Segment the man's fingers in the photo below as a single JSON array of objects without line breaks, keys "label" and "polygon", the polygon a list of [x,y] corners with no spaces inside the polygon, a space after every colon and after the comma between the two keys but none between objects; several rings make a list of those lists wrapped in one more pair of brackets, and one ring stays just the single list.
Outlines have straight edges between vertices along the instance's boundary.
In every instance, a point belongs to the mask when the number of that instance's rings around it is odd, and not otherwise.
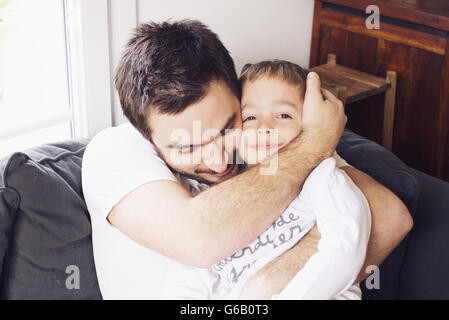
[{"label": "man's fingers", "polygon": [[318,99],[323,100],[322,97],[320,89],[321,89],[321,85],[320,80],[318,74],[314,72],[310,72],[307,77],[306,89],[305,96],[305,100],[314,99]]},{"label": "man's fingers", "polygon": [[342,101],[338,99],[335,95],[330,92],[329,90],[322,88],[322,93],[324,97],[324,101],[325,100],[332,102],[334,104],[338,105],[338,106],[343,108],[344,111],[344,105]]},{"label": "man's fingers", "polygon": [[322,93],[325,100],[330,100],[331,102],[335,102],[340,101],[337,97],[328,90],[324,88],[321,88]]},{"label": "man's fingers", "polygon": [[305,100],[314,99],[320,99],[321,101],[328,100],[334,103],[338,103],[341,102],[337,97],[328,90],[324,88],[321,87],[321,83],[318,74],[314,72],[310,72],[307,77],[306,91],[305,96]]}]

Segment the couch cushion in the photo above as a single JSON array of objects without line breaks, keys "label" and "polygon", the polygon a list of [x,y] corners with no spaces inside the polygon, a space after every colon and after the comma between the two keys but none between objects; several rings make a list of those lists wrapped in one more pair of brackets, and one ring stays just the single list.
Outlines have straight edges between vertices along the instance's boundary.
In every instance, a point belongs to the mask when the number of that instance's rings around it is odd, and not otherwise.
[{"label": "couch cushion", "polygon": [[18,194],[15,190],[7,188],[0,187],[0,275],[2,274],[3,264],[7,249],[8,245],[8,239],[13,221],[16,212],[19,205],[20,199]]},{"label": "couch cushion", "polygon": [[42,146],[20,153],[15,153],[2,163],[3,170],[2,185],[0,192],[0,258],[6,247],[6,257],[3,264],[2,279],[0,285],[0,297],[4,299],[101,299],[93,259],[91,240],[91,228],[88,212],[82,195],[81,182],[81,161],[87,141],[71,141],[69,142]]},{"label": "couch cushion", "polygon": [[397,298],[400,299],[442,299],[449,300],[449,203],[449,183],[433,177],[416,170],[412,170],[420,186],[420,190],[417,209],[414,216],[414,227],[410,235],[407,246],[407,252],[401,272],[400,281],[400,287]]},{"label": "couch cushion", "polygon": [[[410,168],[401,161],[395,155],[376,143],[356,134],[346,128],[337,147],[337,152],[350,164],[371,176],[398,196],[408,208],[413,217],[417,204],[417,196],[419,193],[419,185]],[[380,267],[380,290],[374,289],[368,290],[364,283],[361,284],[364,299],[395,299],[398,294],[400,272],[405,258],[408,236],[402,242],[383,263]]]},{"label": "couch cushion", "polygon": [[417,189],[417,182],[411,171],[411,169],[392,153],[376,143],[357,134],[346,128],[337,147],[337,151],[341,157],[362,171],[368,174],[395,193],[407,206],[411,206],[414,202]]}]

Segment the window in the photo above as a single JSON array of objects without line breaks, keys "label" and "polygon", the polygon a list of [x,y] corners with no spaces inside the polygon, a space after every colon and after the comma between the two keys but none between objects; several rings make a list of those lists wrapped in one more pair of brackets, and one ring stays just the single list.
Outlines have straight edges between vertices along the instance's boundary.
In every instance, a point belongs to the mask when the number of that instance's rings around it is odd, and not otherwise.
[{"label": "window", "polygon": [[0,46],[0,158],[16,151],[20,151],[44,143],[49,143],[74,138],[86,138],[111,125],[111,104],[108,36],[108,13],[107,0],[86,1],[78,0],[11,0],[0,11]]},{"label": "window", "polygon": [[0,64],[2,81],[2,96],[0,102],[0,157],[38,144],[73,138],[73,118],[70,104],[65,27],[64,1],[58,0],[35,1],[31,0],[13,0],[4,7],[5,15],[2,28],[3,32],[0,46],[3,53]]}]

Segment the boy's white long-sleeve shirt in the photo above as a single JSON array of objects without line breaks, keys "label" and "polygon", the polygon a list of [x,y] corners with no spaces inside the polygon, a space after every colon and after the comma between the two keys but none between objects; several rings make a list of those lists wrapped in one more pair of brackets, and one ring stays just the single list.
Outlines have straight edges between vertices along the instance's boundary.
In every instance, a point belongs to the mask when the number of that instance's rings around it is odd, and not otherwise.
[{"label": "boy's white long-sleeve shirt", "polygon": [[337,168],[335,158],[328,158],[315,168],[305,181],[301,192],[279,218],[262,234],[254,242],[208,269],[196,268],[179,264],[173,266],[164,287],[164,297],[168,299],[237,299],[241,289],[248,279],[270,262],[295,245],[301,238],[305,236],[316,223],[321,236],[317,251],[279,294],[272,297],[274,299],[359,299],[361,294],[360,289],[353,284],[364,262],[371,228],[371,217],[368,202],[363,194],[344,171]]}]

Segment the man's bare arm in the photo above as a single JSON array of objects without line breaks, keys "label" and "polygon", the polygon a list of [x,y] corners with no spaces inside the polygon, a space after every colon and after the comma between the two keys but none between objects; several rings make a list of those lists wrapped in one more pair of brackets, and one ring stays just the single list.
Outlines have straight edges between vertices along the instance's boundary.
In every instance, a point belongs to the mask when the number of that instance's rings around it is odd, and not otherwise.
[{"label": "man's bare arm", "polygon": [[372,214],[372,228],[365,263],[356,281],[359,282],[363,280],[369,275],[365,271],[367,266],[371,265],[380,266],[388,256],[401,242],[413,227],[413,220],[407,208],[404,204],[395,194],[368,175],[352,167],[347,166],[342,168],[346,172],[365,195],[369,203]]},{"label": "man's bare arm", "polygon": [[315,77],[307,80],[307,88],[303,110],[303,134],[278,154],[278,168],[275,174],[269,175],[260,174],[258,165],[242,174],[213,187],[193,198],[178,183],[171,181],[157,181],[148,183],[134,190],[119,202],[108,215],[110,223],[132,239],[145,246],[166,256],[186,264],[201,267],[207,267],[232,254],[255,239],[261,233],[280,215],[299,192],[306,177],[323,159],[331,155],[342,133],[346,121],[342,103],[326,90],[321,95],[319,79]]},{"label": "man's bare arm", "polygon": [[[372,265],[379,266],[396,247],[410,230],[413,224],[410,214],[405,206],[393,193],[366,174],[349,166],[341,168],[346,172],[365,195],[369,203],[372,215],[372,228],[365,263],[358,276],[356,283],[360,282],[368,276],[365,272],[367,266]],[[321,236],[316,225],[299,243],[266,266],[252,277],[245,285],[240,295],[240,299],[269,299],[272,295],[280,292],[304,266],[308,260],[317,250],[317,246]]]}]

